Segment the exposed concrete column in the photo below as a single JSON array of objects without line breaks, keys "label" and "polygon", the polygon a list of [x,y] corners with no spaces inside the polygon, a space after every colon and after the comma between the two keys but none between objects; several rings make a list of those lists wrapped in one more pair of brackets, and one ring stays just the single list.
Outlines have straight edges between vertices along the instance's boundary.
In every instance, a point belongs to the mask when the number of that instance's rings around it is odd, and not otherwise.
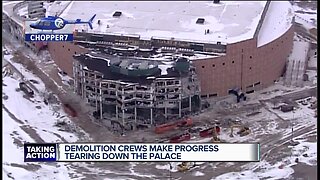
[{"label": "exposed concrete column", "polygon": [[122,125],[125,126],[124,113],[124,107],[122,110]]},{"label": "exposed concrete column", "polygon": [[192,111],[192,97],[193,96],[189,95],[189,108],[190,114]]},{"label": "exposed concrete column", "polygon": [[75,67],[76,71],[76,78],[74,78],[74,82],[76,83],[75,86],[77,94],[80,94],[79,89],[80,89],[79,85],[79,81],[81,84],[81,75],[80,66],[78,62],[76,62],[76,69]]},{"label": "exposed concrete column", "polygon": [[83,100],[85,96],[84,86],[85,88],[85,75],[82,65],[80,66],[81,68],[81,78],[82,76],[81,80],[82,78],[81,88],[82,94],[81,92],[82,95]]},{"label": "exposed concrete column", "polygon": [[201,112],[201,103],[202,105],[201,101],[202,103],[201,96],[201,87],[199,82],[197,78],[196,81],[197,82],[196,85],[198,87],[195,87],[199,90],[195,93],[198,95],[199,101],[199,109]]},{"label": "exposed concrete column", "polygon": [[121,101],[122,105],[121,107],[122,109],[122,123],[124,127],[125,125],[125,123],[124,120],[125,122],[124,118],[124,114],[125,108],[123,107],[125,107],[123,103],[124,103],[125,96],[124,95],[124,88],[122,88],[122,103]]},{"label": "exposed concrete column", "polygon": [[202,95],[198,94],[199,102],[199,110],[201,110],[201,107],[202,103],[201,105],[202,99],[201,101],[201,96]]},{"label": "exposed concrete column", "polygon": [[179,118],[183,117],[182,116],[181,112],[182,106],[182,99],[181,101],[182,98],[180,93],[179,95]]},{"label": "exposed concrete column", "polygon": [[101,80],[99,84],[100,92],[100,119],[103,119],[103,110],[102,95],[102,84]]},{"label": "exposed concrete column", "polygon": [[[116,101],[116,107],[115,105],[116,111],[116,118],[118,121],[118,101]],[[116,84],[116,100],[118,97],[118,84]],[[108,89],[110,84],[108,81]]]},{"label": "exposed concrete column", "polygon": [[[135,99],[134,113],[135,119],[135,125],[137,125],[137,104]],[[134,99],[136,96],[136,91],[137,93],[136,84],[134,87],[134,92],[135,90],[134,95]]]},{"label": "exposed concrete column", "polygon": [[[95,93],[96,107],[96,111],[98,111],[98,96],[97,98],[98,94],[98,90],[97,83],[96,73],[94,73],[94,79],[95,89]],[[100,91],[101,93],[101,88]]]},{"label": "exposed concrete column", "polygon": [[167,83],[168,82],[164,81],[164,87],[162,87],[166,90],[164,92],[165,96],[164,101],[165,99],[165,117],[167,118],[168,117],[167,114],[167,108],[166,103],[168,103],[167,94]]},{"label": "exposed concrete column", "polygon": [[75,81],[73,82],[76,82],[76,89],[78,96],[80,94],[79,90],[80,88],[79,83],[81,83],[81,72],[80,65],[77,61],[76,63],[76,78],[74,78]]},{"label": "exposed concrete column", "polygon": [[135,123],[137,126],[137,108],[135,106],[134,110],[135,118]]},{"label": "exposed concrete column", "polygon": [[153,122],[153,107],[151,107],[150,110],[150,116],[151,122],[150,122],[152,126]]},{"label": "exposed concrete column", "polygon": [[77,65],[75,60],[73,60],[73,76],[74,82],[73,80],[74,84],[74,87],[73,88],[75,93],[78,94],[77,89],[77,77],[78,79],[77,72],[77,66],[76,68]]},{"label": "exposed concrete column", "polygon": [[[167,106],[165,104],[165,116],[167,119]],[[167,100],[165,98],[165,103],[167,103]]]},{"label": "exposed concrete column", "polygon": [[[178,112],[179,110],[179,118],[183,117],[182,116],[182,95],[181,94],[183,91],[184,86],[183,88],[182,78],[180,76],[179,79],[179,85],[175,87],[178,87],[180,89],[179,94],[179,100],[178,101],[179,107]],[[176,81],[175,79],[174,83],[175,85],[175,81]]]},{"label": "exposed concrete column", "polygon": [[154,103],[153,105],[154,93],[154,89],[152,84],[150,89],[151,91],[150,95],[152,100],[151,105],[152,103],[152,105],[150,109],[150,123],[152,126],[153,122],[153,111]]},{"label": "exposed concrete column", "polygon": [[82,98],[82,83],[83,85],[82,80],[82,75],[83,71],[81,67],[80,62],[77,66],[79,72],[78,77],[78,81],[77,79],[78,83],[78,86],[77,84],[78,90],[77,88],[78,94],[79,96],[80,94]]}]

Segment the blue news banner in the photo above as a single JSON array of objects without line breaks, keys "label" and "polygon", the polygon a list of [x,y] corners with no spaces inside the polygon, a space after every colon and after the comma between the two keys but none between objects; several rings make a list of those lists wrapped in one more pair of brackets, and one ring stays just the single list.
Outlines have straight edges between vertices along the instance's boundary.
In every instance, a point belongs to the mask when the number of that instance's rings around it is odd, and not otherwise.
[{"label": "blue news banner", "polygon": [[35,41],[33,42],[40,41],[46,41],[44,42],[51,41],[73,41],[73,34],[52,34],[44,33],[42,34],[36,33],[32,34],[25,34],[25,41]]}]

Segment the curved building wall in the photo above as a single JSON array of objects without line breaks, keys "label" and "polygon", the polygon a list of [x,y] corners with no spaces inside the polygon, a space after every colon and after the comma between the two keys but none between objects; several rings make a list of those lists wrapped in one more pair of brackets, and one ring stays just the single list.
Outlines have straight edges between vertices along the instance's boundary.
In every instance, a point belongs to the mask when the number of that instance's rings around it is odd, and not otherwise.
[{"label": "curved building wall", "polygon": [[294,27],[292,25],[289,30],[277,39],[261,47],[257,47],[257,39],[252,39],[232,44],[227,44],[227,52],[225,56],[215,58],[199,60],[194,60],[193,63],[196,68],[197,73],[200,80],[201,88],[201,93],[203,97],[208,96],[208,97],[217,96],[223,96],[227,95],[230,89],[239,88],[245,92],[249,92],[253,90],[258,90],[272,85],[284,72],[287,58],[290,54],[293,46]]},{"label": "curved building wall", "polygon": [[[201,84],[201,95],[204,97],[223,96],[228,95],[229,89],[239,88],[246,92],[254,90],[258,90],[272,85],[284,72],[287,58],[292,50],[294,33],[292,25],[289,30],[277,39],[261,47],[257,47],[257,38],[227,45],[227,52],[225,56],[208,59],[198,60],[194,60],[193,62]],[[85,53],[89,50],[73,44],[69,42],[52,42],[47,45],[53,59],[58,66],[71,77],[73,76],[73,61],[73,55],[77,53]]]}]

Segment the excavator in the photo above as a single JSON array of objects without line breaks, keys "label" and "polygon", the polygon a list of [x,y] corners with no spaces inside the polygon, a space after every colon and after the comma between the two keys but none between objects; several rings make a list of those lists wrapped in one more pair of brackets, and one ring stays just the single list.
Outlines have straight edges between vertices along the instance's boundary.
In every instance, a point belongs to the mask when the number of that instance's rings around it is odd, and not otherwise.
[{"label": "excavator", "polygon": [[188,171],[197,166],[200,166],[198,165],[194,162],[183,162],[177,166],[177,168],[179,172],[183,172]]},{"label": "excavator", "polygon": [[233,124],[230,126],[231,130],[230,137],[234,137],[233,133],[233,129],[235,128],[239,128],[240,130],[236,133],[240,135],[240,137],[246,136],[246,135],[250,134],[251,130],[250,131],[249,127],[241,125],[235,124]]}]

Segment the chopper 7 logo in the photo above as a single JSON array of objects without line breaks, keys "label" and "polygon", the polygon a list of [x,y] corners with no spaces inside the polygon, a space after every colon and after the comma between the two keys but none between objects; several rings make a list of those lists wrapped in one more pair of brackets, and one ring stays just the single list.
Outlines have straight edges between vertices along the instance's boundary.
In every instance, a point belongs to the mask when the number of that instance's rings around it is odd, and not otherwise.
[{"label": "chopper 7 logo", "polygon": [[64,27],[64,23],[63,19],[59,18],[57,18],[54,22],[56,27],[59,28],[63,28]]}]

